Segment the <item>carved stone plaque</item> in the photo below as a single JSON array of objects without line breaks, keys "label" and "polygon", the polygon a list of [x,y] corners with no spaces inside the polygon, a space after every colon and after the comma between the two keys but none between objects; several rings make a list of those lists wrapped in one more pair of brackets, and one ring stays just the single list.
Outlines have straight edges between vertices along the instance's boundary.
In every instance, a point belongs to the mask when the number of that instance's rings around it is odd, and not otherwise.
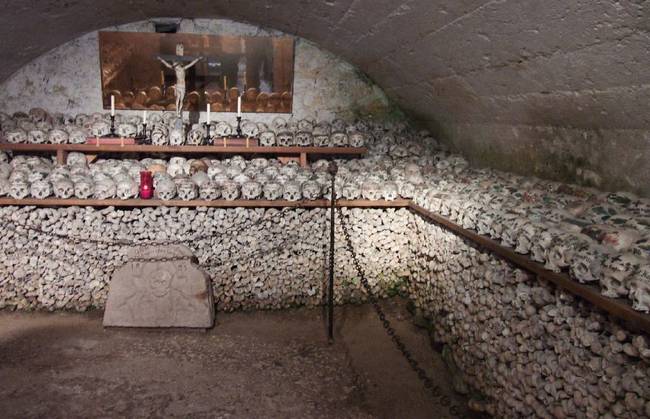
[{"label": "carved stone plaque", "polygon": [[[129,262],[115,272],[111,281],[103,322],[104,326],[129,327],[168,327],[211,328],[214,323],[214,308],[210,278],[192,262],[192,251],[183,245],[163,246],[156,246],[135,248],[129,252]],[[159,258],[177,258],[177,260],[160,261]]]}]

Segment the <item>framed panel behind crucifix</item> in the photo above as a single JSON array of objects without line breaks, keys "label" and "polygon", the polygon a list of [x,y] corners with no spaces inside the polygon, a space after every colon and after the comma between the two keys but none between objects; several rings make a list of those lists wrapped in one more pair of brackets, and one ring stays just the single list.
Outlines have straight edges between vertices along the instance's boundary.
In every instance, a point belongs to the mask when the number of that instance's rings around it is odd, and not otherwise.
[{"label": "framed panel behind crucifix", "polygon": [[99,32],[99,43],[102,96],[104,109],[110,109],[111,96],[115,97],[116,109],[147,110],[176,110],[177,104],[182,102],[184,111],[205,111],[208,103],[213,112],[235,112],[237,108],[237,97],[242,95],[242,112],[267,112],[288,113],[292,112],[294,64],[294,39],[290,37],[217,36],[175,33]]}]

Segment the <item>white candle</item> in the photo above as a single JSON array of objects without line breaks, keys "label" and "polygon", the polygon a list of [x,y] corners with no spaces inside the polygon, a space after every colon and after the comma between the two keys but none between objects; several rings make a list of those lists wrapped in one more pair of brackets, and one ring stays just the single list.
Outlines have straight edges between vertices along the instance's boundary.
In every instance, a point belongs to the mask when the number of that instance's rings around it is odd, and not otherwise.
[{"label": "white candle", "polygon": [[111,95],[111,116],[114,116],[115,114],[115,99],[114,95]]},{"label": "white candle", "polygon": [[241,116],[241,96],[238,96],[237,107],[237,116]]},{"label": "white candle", "polygon": [[145,109],[143,112],[143,123],[146,124],[147,122],[147,112]]},{"label": "white candle", "polygon": [[207,114],[206,119],[206,123],[209,124],[210,124],[210,103],[207,103],[206,108]]}]

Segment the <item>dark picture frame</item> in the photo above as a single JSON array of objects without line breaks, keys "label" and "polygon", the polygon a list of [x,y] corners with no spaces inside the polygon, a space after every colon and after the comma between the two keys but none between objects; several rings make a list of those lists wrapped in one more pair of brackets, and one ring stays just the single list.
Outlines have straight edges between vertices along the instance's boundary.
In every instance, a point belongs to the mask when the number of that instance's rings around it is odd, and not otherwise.
[{"label": "dark picture frame", "polygon": [[[242,96],[242,112],[292,113],[295,51],[294,38],[289,36],[271,37],[202,35],[178,33],[99,32],[99,41],[101,81],[103,108],[110,109],[111,96],[115,97],[115,109],[158,111],[175,110],[175,73],[160,62],[157,56],[169,62],[191,62],[197,58],[203,57],[186,72],[186,90],[183,106],[184,111],[206,111],[208,103],[212,112],[237,112],[237,96]],[[184,51],[182,56],[176,55],[176,47],[182,43]]]}]

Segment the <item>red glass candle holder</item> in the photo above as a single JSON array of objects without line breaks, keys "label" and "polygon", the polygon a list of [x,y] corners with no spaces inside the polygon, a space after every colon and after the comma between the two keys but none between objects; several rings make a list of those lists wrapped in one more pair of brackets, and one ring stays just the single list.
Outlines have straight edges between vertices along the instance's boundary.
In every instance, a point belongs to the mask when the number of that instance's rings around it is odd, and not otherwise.
[{"label": "red glass candle holder", "polygon": [[141,199],[151,199],[153,196],[153,179],[151,171],[140,171],[140,184],[139,195]]}]

